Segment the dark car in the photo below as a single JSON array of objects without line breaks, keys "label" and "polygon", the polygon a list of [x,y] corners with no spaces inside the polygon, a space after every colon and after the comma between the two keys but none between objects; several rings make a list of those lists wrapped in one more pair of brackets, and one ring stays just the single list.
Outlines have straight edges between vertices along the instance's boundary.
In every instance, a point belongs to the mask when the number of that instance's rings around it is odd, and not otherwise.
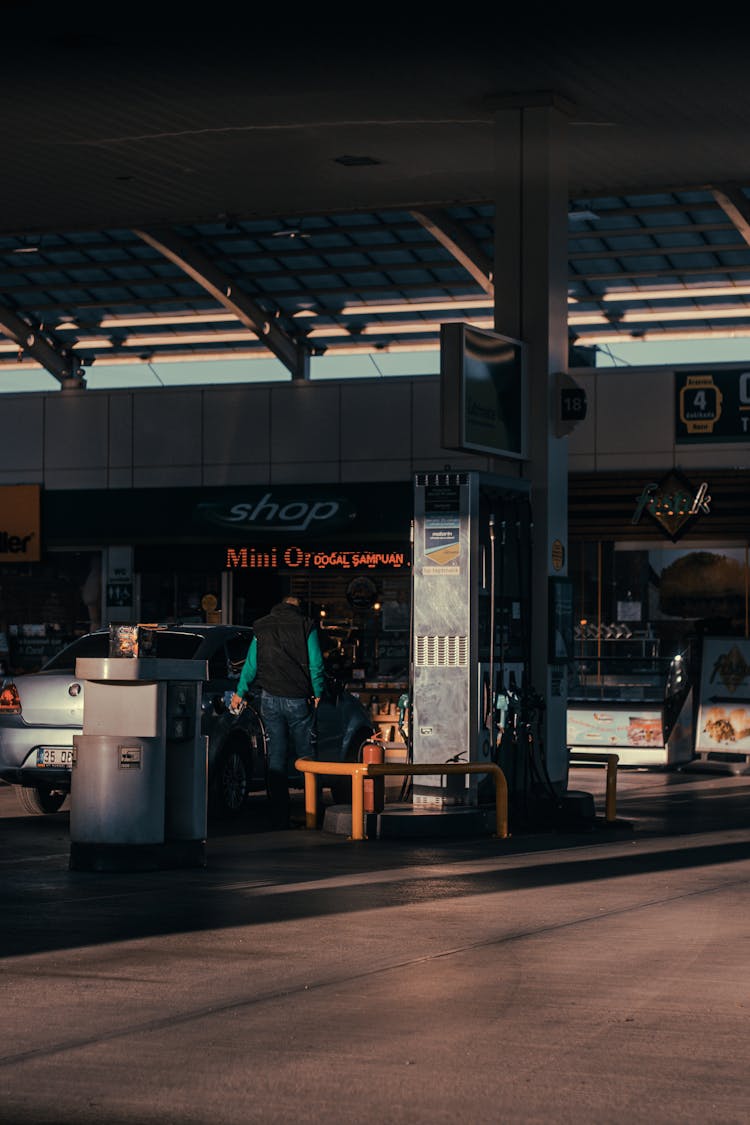
[{"label": "dark car", "polygon": [[[49,660],[39,672],[3,678],[0,688],[0,779],[15,785],[23,809],[33,813],[53,813],[59,810],[69,792],[74,735],[82,733],[85,682],[74,674],[78,657],[105,658],[109,657],[110,630],[101,630],[78,638]],[[208,735],[208,796],[210,813],[219,817],[241,813],[249,793],[266,789],[265,735],[256,696],[251,694],[248,707],[237,717],[229,712],[228,701],[236,687],[253,633],[252,628],[244,626],[187,624],[156,630],[154,657],[208,661],[208,679],[202,689],[203,734]],[[318,707],[311,753],[321,760],[358,760],[362,745],[374,734],[369,715],[358,699],[333,677],[329,677]],[[301,774],[291,773],[291,784],[302,785]]]}]

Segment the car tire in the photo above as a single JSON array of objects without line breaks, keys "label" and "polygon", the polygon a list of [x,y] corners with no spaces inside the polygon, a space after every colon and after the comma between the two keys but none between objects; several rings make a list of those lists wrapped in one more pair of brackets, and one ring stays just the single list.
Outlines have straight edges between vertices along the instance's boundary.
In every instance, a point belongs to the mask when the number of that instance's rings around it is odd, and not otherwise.
[{"label": "car tire", "polygon": [[209,779],[209,795],[208,808],[212,816],[225,818],[238,816],[244,808],[251,786],[251,755],[244,743],[236,739],[230,739],[219,753]]},{"label": "car tire", "polygon": [[[348,762],[362,761],[362,749],[364,744],[372,739],[372,729],[367,727],[361,727],[356,730],[350,740],[344,760]],[[334,804],[352,804],[351,778],[347,776],[330,777],[329,787]]]},{"label": "car tire", "polygon": [[34,815],[50,815],[59,812],[67,797],[68,793],[58,790],[16,785],[15,790],[18,801],[25,812]]}]

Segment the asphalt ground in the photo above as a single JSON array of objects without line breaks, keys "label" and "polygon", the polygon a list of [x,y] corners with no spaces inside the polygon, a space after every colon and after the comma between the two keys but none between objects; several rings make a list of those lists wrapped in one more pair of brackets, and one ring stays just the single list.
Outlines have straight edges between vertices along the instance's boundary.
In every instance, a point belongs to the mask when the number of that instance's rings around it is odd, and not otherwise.
[{"label": "asphalt ground", "polygon": [[620,770],[617,823],[604,823],[604,770],[575,769],[570,784],[594,795],[600,816],[587,828],[517,833],[508,839],[351,840],[320,830],[268,831],[264,800],[256,798],[242,822],[210,825],[205,868],[112,874],[69,870],[69,813],[42,818],[22,814],[11,790],[0,786],[0,936],[1,968],[0,1120],[3,1125],[157,1125],[232,1125],[244,1123],[438,1123],[746,1124],[750,1119],[750,924],[750,777]]}]

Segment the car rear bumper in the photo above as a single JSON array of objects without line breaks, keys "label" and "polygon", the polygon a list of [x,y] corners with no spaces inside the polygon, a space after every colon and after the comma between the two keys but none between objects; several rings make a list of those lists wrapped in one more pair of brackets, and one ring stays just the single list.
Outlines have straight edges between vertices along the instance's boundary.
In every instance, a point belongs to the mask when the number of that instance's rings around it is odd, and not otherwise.
[{"label": "car rear bumper", "polygon": [[70,788],[70,770],[65,768],[0,767],[0,779],[10,784],[15,784],[35,788],[53,789],[68,792]]},{"label": "car rear bumper", "polygon": [[73,736],[81,731],[77,728],[33,728],[4,724],[0,729],[0,778],[12,784],[59,789],[70,789],[70,759],[73,747]]}]

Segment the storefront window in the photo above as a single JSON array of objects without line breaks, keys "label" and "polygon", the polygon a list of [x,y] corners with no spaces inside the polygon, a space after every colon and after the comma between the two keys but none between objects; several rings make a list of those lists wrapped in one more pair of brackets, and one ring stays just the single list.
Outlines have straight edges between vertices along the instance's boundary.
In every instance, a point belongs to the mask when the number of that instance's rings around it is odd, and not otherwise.
[{"label": "storefront window", "polygon": [[140,575],[140,620],[164,623],[203,623],[211,620],[211,615],[221,613],[221,581],[219,573],[203,571],[158,571],[149,570]]},{"label": "storefront window", "polygon": [[679,654],[696,673],[705,636],[748,636],[748,553],[745,545],[732,547],[638,546],[608,542],[592,542],[575,544],[571,552],[570,574],[573,580],[575,633],[573,678],[594,673],[599,679],[611,673],[621,677],[644,662],[670,660]]},{"label": "storefront window", "polygon": [[40,562],[23,565],[7,564],[0,565],[0,638],[2,638],[0,660],[7,669],[14,672],[35,671],[61,648],[77,637],[101,627],[101,553],[97,551],[59,551],[46,554]]}]

